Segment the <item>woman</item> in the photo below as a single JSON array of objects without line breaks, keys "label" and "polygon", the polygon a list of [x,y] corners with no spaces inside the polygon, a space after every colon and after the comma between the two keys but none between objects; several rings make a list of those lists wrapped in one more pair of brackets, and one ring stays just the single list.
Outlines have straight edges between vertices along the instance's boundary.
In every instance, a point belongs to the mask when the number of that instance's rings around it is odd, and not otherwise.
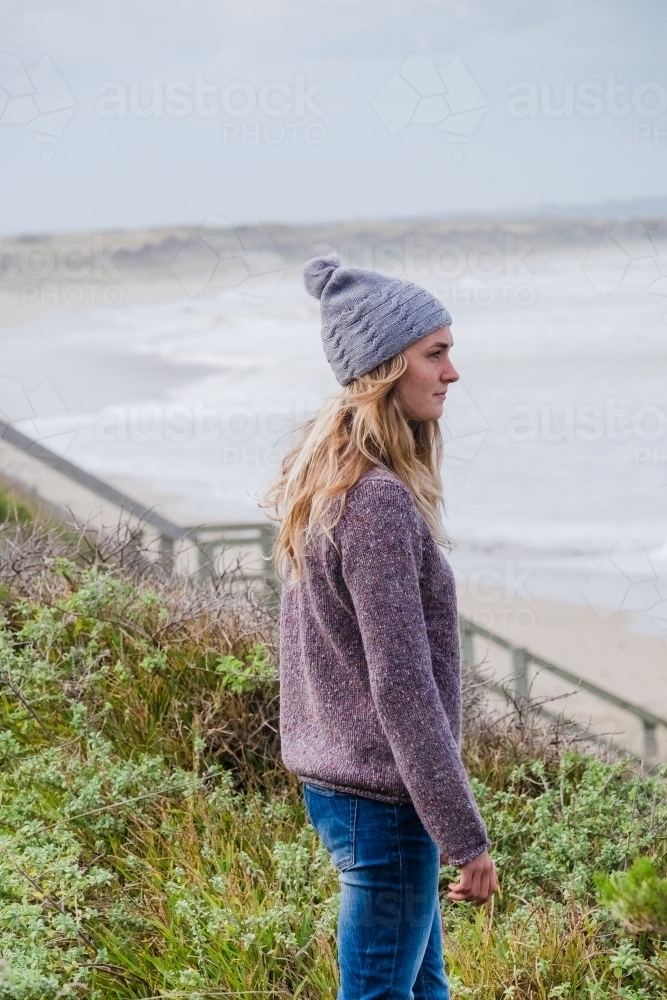
[{"label": "woman", "polygon": [[441,521],[442,491],[440,475],[442,442],[438,423],[449,384],[459,379],[450,359],[452,318],[437,299],[417,285],[361,269],[344,267],[335,255],[308,261],[303,272],[308,291],[320,299],[324,351],[342,388],[306,426],[301,443],[288,455],[270,497],[281,526],[276,545],[276,564],[285,581],[281,610],[281,733],[283,761],[303,782],[307,812],[340,874],[341,896],[338,935],[341,1000],[442,1000],[449,996],[443,961],[438,885],[440,859],[460,868],[460,881],[450,884],[449,899],[480,904],[492,897],[497,885],[484,828],[459,753],[461,717],[458,626],[454,576],[439,547],[446,544]]}]

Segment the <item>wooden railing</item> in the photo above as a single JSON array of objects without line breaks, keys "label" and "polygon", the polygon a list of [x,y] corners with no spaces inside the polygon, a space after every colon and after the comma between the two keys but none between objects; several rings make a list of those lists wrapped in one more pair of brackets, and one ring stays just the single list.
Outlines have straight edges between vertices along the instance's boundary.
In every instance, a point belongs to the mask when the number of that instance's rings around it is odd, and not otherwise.
[{"label": "wooden railing", "polygon": [[[120,517],[134,526],[142,537],[152,545],[157,537],[157,560],[167,569],[179,564],[188,571],[194,571],[203,580],[211,577],[225,565],[236,562],[244,578],[260,581],[274,594],[276,587],[270,555],[276,528],[271,522],[242,523],[214,525],[206,524],[185,526],[179,525],[68,460],[22,432],[9,423],[0,419],[0,439],[80,486],[118,511]],[[195,551],[195,560],[188,558],[188,549]],[[224,557],[231,554],[235,556],[233,561]],[[48,505],[48,497],[41,497],[45,501]]]},{"label": "wooden railing", "polygon": [[[197,548],[198,556],[198,576],[203,580],[209,578],[225,566],[225,556],[238,554],[238,564],[239,570],[245,579],[260,581],[273,590],[277,592],[277,583],[273,569],[271,552],[276,532],[274,524],[269,522],[205,525],[190,529],[190,534]],[[253,549],[257,550],[253,565],[247,565],[252,559],[252,555],[248,558]]]},{"label": "wooden railing", "polygon": [[[491,689],[504,696],[527,702],[531,695],[531,679],[530,668],[534,666],[572,685],[575,691],[585,691],[600,700],[628,713],[640,722],[642,730],[642,758],[653,763],[658,755],[657,729],[661,727],[667,730],[667,720],[538,655],[523,647],[517,646],[506,639],[466,618],[461,616],[459,620],[461,641],[461,658],[463,667],[471,667],[480,662],[475,655],[474,640],[476,635],[510,653],[512,670],[509,685],[505,687],[495,684],[490,684]],[[629,752],[606,738],[606,743],[613,749],[622,753]],[[548,717],[554,717],[544,706],[537,706],[536,711]]]}]

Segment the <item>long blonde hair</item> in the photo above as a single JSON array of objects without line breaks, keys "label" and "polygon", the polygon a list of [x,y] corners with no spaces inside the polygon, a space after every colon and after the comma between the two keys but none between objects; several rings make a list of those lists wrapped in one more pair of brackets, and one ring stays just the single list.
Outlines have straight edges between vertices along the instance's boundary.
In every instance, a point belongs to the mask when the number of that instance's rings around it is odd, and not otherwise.
[{"label": "long blonde hair", "polygon": [[443,443],[438,420],[413,422],[404,415],[395,394],[396,383],[407,368],[407,359],[400,353],[365,375],[355,380],[330,398],[314,418],[302,425],[299,443],[284,457],[279,476],[268,490],[263,505],[280,524],[273,554],[276,571],[283,580],[285,563],[290,565],[289,584],[294,584],[302,575],[304,567],[304,545],[321,530],[333,541],[332,530],[342,516],[347,492],[367,470],[377,466],[387,466],[410,490],[417,506],[438,544],[448,545],[442,522],[443,498],[441,474]]}]

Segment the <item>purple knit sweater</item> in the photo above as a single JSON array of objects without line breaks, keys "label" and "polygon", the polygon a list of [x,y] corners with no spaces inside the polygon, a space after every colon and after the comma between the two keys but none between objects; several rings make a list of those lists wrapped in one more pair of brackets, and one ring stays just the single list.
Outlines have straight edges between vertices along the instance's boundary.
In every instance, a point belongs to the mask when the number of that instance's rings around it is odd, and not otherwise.
[{"label": "purple knit sweater", "polygon": [[392,472],[380,467],[365,474],[348,493],[342,518],[333,531],[336,547],[323,534],[307,548],[304,575],[294,587],[284,587],[281,611],[281,740],[284,765],[303,779],[327,788],[396,804],[413,803],[429,834],[454,865],[463,865],[480,854],[488,845],[486,830],[478,811],[459,753],[461,718],[459,647],[455,584],[451,568],[439,550],[407,487]]}]

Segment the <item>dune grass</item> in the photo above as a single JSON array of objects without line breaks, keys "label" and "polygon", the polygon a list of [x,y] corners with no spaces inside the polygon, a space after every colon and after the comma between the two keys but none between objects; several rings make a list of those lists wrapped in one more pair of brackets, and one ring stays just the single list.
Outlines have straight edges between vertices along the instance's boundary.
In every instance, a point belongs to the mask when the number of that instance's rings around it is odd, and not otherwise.
[{"label": "dune grass", "polygon": [[[336,872],[306,820],[297,782],[279,764],[275,607],[231,577],[204,586],[168,577],[141,561],[122,562],[127,546],[94,550],[42,531],[20,529],[0,543],[0,997],[46,1000],[69,996],[108,1000],[235,996],[333,998],[336,990],[335,926],[338,901]],[[556,729],[538,728],[522,713],[494,722],[477,703],[469,707],[465,756],[494,845],[502,889],[492,906],[476,909],[443,901],[448,965],[454,996],[495,1000],[514,998],[656,998],[666,995],[667,960],[663,936],[667,780],[665,774],[641,775],[626,762],[611,762],[582,752]],[[443,888],[454,873],[443,868]]]},{"label": "dune grass", "polygon": [[30,504],[21,499],[10,487],[0,482],[0,526],[10,526],[18,524],[24,525],[33,520],[37,512],[37,508],[35,504]]}]

